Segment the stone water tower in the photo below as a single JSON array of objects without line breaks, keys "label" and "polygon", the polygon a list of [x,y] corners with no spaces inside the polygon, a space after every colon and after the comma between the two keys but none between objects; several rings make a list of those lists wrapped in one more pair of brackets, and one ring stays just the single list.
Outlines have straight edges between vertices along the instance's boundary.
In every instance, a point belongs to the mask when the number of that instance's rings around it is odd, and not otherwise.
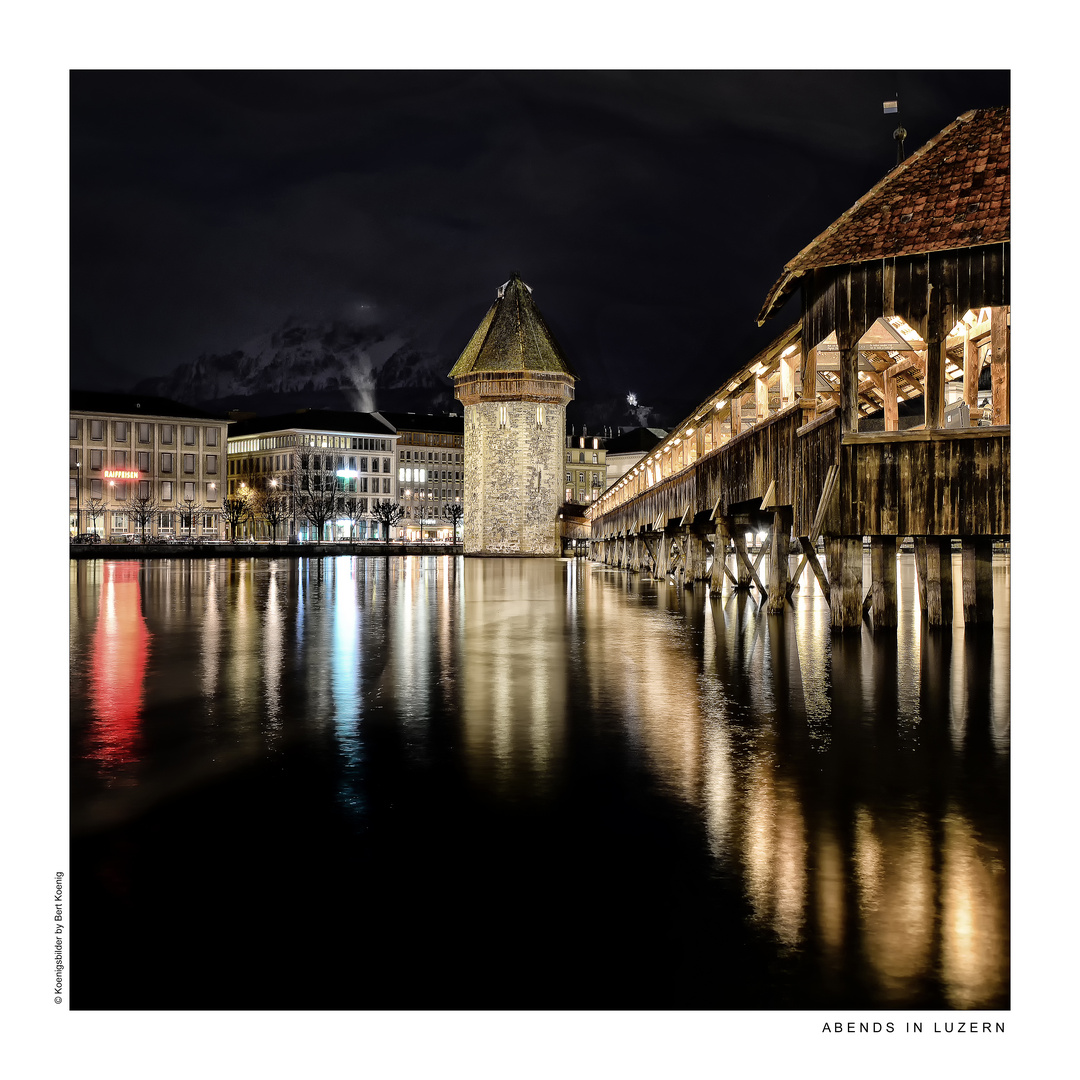
[{"label": "stone water tower", "polygon": [[531,288],[515,274],[498,291],[494,301],[448,376],[455,380],[455,396],[464,404],[464,551],[465,555],[560,556],[558,510],[563,500],[565,464],[565,407],[573,398],[577,378],[534,303]]}]

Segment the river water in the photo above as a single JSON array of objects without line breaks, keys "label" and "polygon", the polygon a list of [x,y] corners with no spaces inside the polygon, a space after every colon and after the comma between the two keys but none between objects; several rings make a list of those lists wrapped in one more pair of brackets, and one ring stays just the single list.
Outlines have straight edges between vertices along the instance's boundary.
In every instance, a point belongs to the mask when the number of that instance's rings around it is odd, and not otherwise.
[{"label": "river water", "polygon": [[964,629],[959,594],[953,630],[931,631],[919,615],[912,557],[898,559],[899,625],[896,632],[831,637],[827,603],[809,574],[787,614],[769,617],[745,596],[684,590],[586,562],[421,556],[71,562],[71,1002],[73,1009],[634,1008],[654,1009],[1001,1008],[1009,1007],[1009,560],[994,560],[994,626]]}]

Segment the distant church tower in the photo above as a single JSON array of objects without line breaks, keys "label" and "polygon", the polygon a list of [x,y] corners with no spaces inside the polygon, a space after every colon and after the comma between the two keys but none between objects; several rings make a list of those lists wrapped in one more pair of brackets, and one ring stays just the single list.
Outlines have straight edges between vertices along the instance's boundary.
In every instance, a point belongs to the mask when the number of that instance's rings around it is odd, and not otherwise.
[{"label": "distant church tower", "polygon": [[565,407],[573,398],[577,378],[532,300],[532,290],[515,274],[498,291],[495,300],[449,374],[455,381],[455,396],[464,404],[464,553],[470,555],[560,556],[558,509],[563,501],[565,462]]}]

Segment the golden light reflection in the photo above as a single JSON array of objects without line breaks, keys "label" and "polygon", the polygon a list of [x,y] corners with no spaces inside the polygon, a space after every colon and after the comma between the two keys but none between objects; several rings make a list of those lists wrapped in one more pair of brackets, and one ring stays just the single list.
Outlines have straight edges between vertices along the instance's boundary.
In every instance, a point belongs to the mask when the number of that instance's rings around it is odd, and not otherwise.
[{"label": "golden light reflection", "polygon": [[984,1007],[1002,993],[1008,978],[1007,918],[1008,907],[1007,882],[1003,853],[981,842],[969,820],[954,811],[945,816],[942,885],[942,967],[947,996],[953,1007],[966,1009]]},{"label": "golden light reflection", "polygon": [[767,760],[755,764],[746,786],[745,862],[747,890],[757,919],[768,923],[779,940],[790,948],[799,942],[805,918],[807,875],[807,845],[800,803],[795,792],[787,782],[773,780],[774,762]]},{"label": "golden light reflection", "polygon": [[925,975],[931,967],[934,923],[935,919],[933,853],[927,820],[920,814],[911,814],[898,821],[874,818],[866,808],[860,807],[856,815],[856,877],[859,894],[859,909],[864,949],[887,999],[899,1000],[911,994],[914,982]]},{"label": "golden light reflection", "polygon": [[560,563],[525,559],[465,560],[462,570],[463,621],[460,642],[463,669],[468,673],[462,684],[461,703],[466,760],[473,776],[505,789],[536,793],[548,790],[558,761],[563,758],[566,716],[567,615],[563,574]]},{"label": "golden light reflection", "polygon": [[817,917],[823,945],[831,955],[831,963],[835,965],[843,947],[845,930],[845,898],[847,886],[843,854],[835,836],[829,831],[818,836],[816,847],[817,867],[815,877],[817,904]]}]

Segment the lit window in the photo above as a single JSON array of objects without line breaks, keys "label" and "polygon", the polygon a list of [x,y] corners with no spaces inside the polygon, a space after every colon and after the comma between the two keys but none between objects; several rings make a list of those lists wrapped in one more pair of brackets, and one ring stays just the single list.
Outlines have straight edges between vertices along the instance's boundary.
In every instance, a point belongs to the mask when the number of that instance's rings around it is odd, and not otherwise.
[{"label": "lit window", "polygon": [[542,427],[544,422],[544,409],[543,405],[537,405],[536,410],[536,418],[537,426]]},{"label": "lit window", "polygon": [[499,426],[504,427],[508,426],[508,410],[506,405],[499,405]]}]

